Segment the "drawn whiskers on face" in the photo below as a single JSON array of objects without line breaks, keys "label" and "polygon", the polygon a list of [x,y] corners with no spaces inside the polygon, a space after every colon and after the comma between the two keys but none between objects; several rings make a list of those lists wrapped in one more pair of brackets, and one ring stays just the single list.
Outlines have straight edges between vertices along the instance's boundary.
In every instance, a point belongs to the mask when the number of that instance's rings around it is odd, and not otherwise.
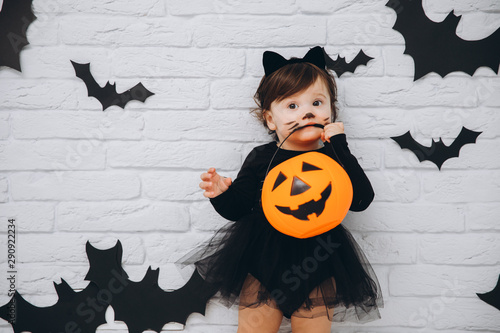
[{"label": "drawn whiskers on face", "polygon": [[[288,129],[289,132],[293,132],[295,128],[297,128],[299,126],[298,122],[291,122],[293,125],[289,128]],[[289,123],[285,124],[287,125],[291,124]]]},{"label": "drawn whiskers on face", "polygon": [[324,119],[323,120],[324,124],[319,124],[319,123],[300,126],[299,127],[299,123],[294,121],[286,124],[287,125],[293,124],[288,130],[290,133],[291,134],[298,130],[302,129],[309,126],[317,127],[322,129],[330,122],[330,118],[328,117]]},{"label": "drawn whiskers on face", "polygon": [[291,131],[290,135],[291,134],[297,131],[306,127],[317,127],[323,129],[324,127],[324,125],[316,123],[317,124],[311,124],[298,127],[298,123],[297,126],[293,126],[292,128],[295,128]]}]

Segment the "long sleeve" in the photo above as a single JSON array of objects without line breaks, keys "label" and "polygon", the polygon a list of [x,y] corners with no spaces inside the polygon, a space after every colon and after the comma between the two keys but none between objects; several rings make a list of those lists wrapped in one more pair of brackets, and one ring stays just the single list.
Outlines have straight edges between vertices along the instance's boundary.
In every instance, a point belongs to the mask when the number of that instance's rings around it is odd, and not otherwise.
[{"label": "long sleeve", "polygon": [[216,211],[223,217],[232,221],[236,221],[245,215],[249,214],[254,205],[256,195],[259,190],[259,182],[253,166],[256,153],[254,149],[246,158],[236,178],[225,192],[214,198],[211,198],[210,201]]},{"label": "long sleeve", "polygon": [[370,182],[357,160],[350,152],[346,139],[345,134],[339,134],[334,136],[330,140],[330,145],[326,141],[325,146],[329,155],[335,159],[338,158],[349,176],[353,187],[353,198],[350,210],[353,211],[362,211],[366,209],[374,199],[374,192]]}]

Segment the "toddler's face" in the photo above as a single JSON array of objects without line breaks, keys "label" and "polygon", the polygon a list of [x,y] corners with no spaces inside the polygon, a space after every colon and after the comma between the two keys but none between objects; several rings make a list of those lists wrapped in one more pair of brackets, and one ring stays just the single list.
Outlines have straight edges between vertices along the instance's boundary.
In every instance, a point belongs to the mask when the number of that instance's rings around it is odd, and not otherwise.
[{"label": "toddler's face", "polygon": [[[276,131],[279,141],[282,142],[295,128],[314,123],[325,125],[331,122],[331,107],[330,96],[327,87],[323,81],[319,78],[310,86],[304,90],[280,101],[273,101],[270,110],[266,111],[265,115],[269,129]],[[282,147],[286,149],[297,150],[308,150],[320,148],[322,144],[320,140],[323,129],[316,127],[309,126],[297,131],[286,140]]]}]

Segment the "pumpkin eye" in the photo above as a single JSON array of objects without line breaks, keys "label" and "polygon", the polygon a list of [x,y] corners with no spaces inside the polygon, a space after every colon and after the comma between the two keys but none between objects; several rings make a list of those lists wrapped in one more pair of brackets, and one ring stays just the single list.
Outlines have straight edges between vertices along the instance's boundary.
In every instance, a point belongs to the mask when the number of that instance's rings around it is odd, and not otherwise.
[{"label": "pumpkin eye", "polygon": [[291,189],[291,193],[290,194],[291,196],[298,195],[305,192],[306,191],[312,187],[310,186],[303,181],[297,177],[294,176]]},{"label": "pumpkin eye", "polygon": [[302,172],[310,171],[321,170],[323,170],[322,169],[311,164],[304,162],[302,164]]},{"label": "pumpkin eye", "polygon": [[275,181],[274,186],[273,184],[273,189],[270,191],[274,191],[280,184],[284,182],[287,178],[282,172],[280,172]]}]

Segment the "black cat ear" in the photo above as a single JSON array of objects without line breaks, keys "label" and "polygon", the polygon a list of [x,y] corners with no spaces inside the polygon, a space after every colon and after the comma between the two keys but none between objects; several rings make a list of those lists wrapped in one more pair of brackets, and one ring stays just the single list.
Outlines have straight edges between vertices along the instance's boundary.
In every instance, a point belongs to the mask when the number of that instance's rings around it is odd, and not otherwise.
[{"label": "black cat ear", "polygon": [[287,64],[287,60],[283,57],[277,53],[270,51],[265,51],[263,55],[263,65],[265,72],[265,76],[269,76],[271,74],[275,71]]},{"label": "black cat ear", "polygon": [[323,47],[317,46],[308,51],[304,57],[305,58],[292,58],[288,60],[276,53],[271,51],[265,51],[263,55],[263,64],[265,72],[265,76],[268,76],[280,68],[288,64],[296,63],[300,63],[307,62],[315,65],[321,69],[325,69],[326,64],[325,53]]},{"label": "black cat ear", "polygon": [[321,69],[325,69],[326,63],[325,56],[325,52],[323,48],[319,46],[316,46],[308,51],[304,57],[302,62],[307,62],[311,63],[315,65]]}]

